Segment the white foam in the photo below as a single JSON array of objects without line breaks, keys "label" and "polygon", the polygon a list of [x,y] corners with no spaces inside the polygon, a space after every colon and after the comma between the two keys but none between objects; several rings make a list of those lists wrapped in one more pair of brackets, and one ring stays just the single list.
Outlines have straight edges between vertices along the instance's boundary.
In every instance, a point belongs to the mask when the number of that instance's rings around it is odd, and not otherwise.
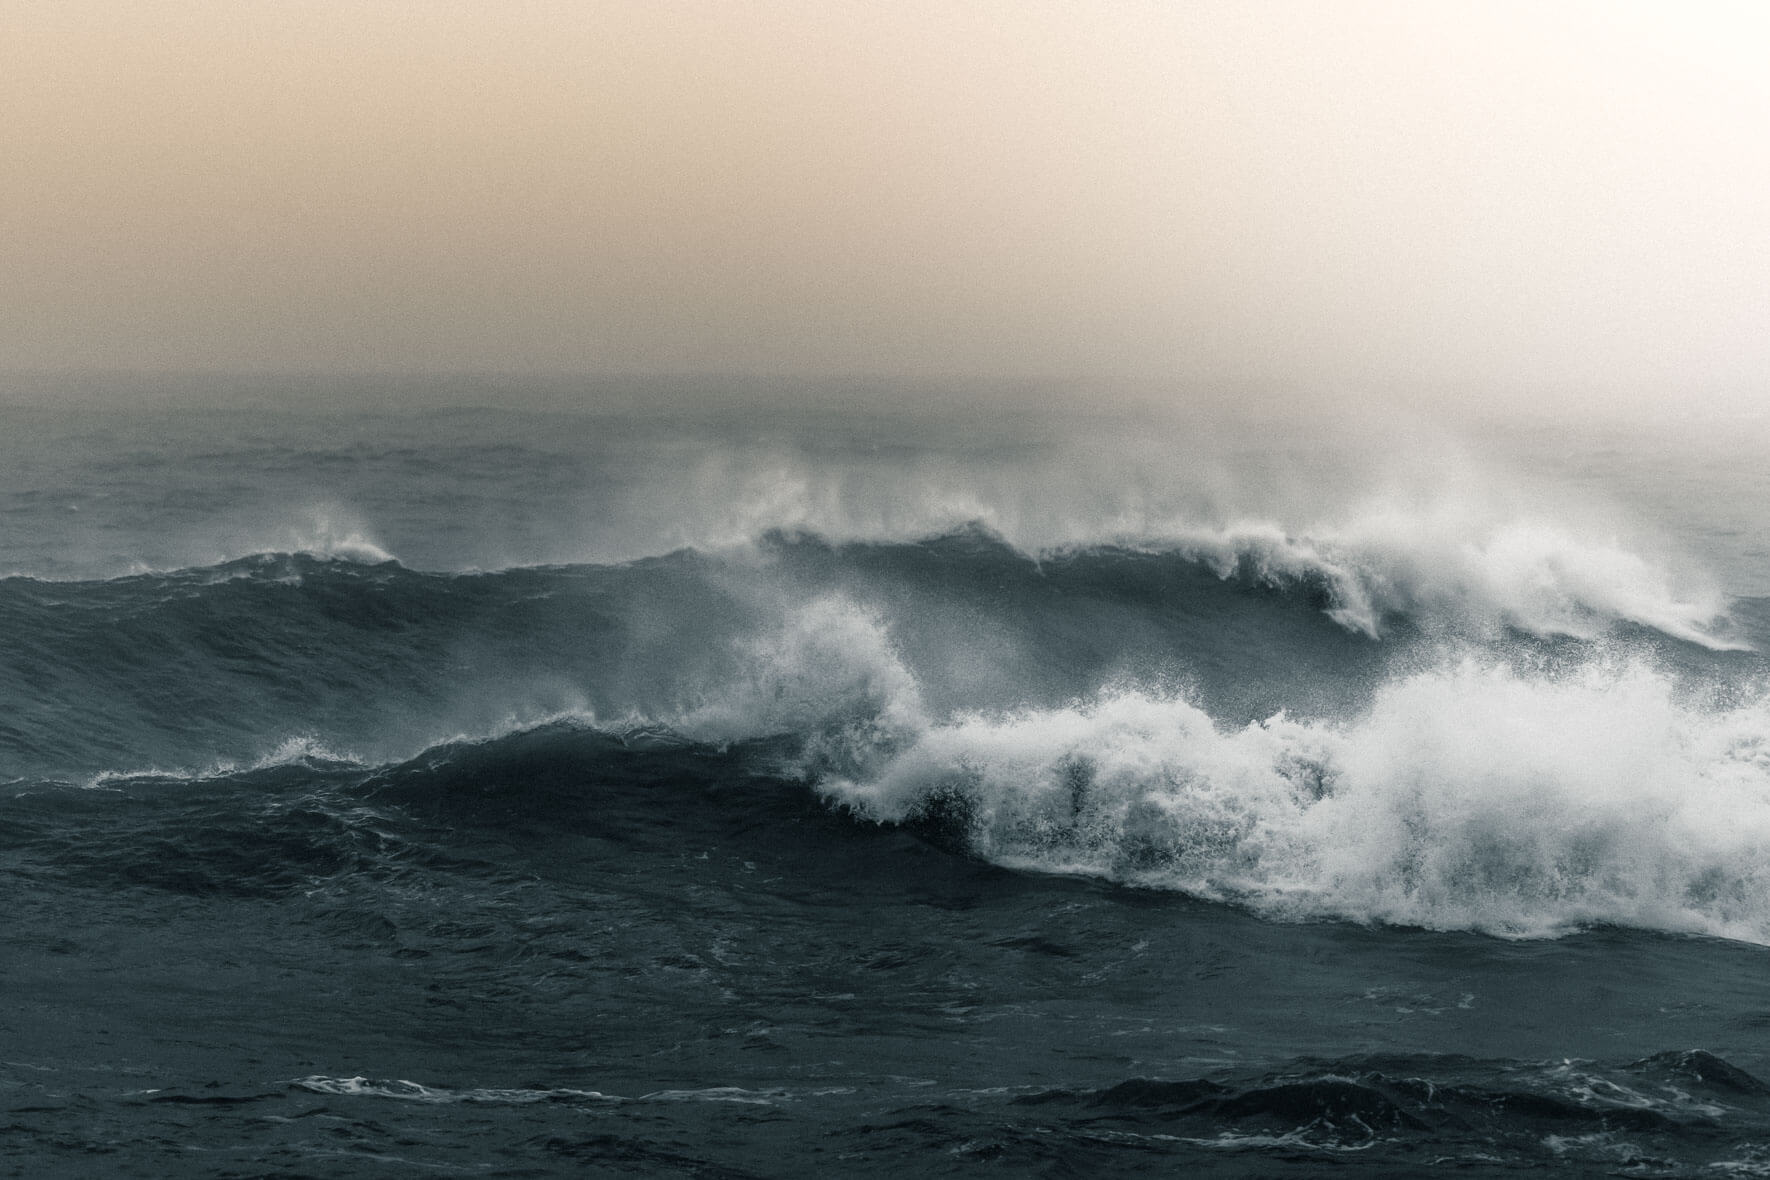
[{"label": "white foam", "polygon": [[1283,717],[1227,731],[1184,699],[1129,690],[1063,708],[963,718],[928,728],[855,774],[827,778],[823,791],[865,817],[894,822],[912,818],[939,798],[968,819],[967,836],[977,854],[1006,865],[1049,872],[1082,873],[1240,902],[1275,916],[1339,918],[1542,937],[1601,922],[1770,942],[1770,702],[1711,710],[1681,699],[1673,681],[1645,665],[1596,664],[1556,678],[1467,661],[1398,679],[1380,691],[1368,712],[1351,722],[1305,723]]},{"label": "white foam", "polygon": [[245,769],[254,771],[292,764],[316,762],[357,765],[364,765],[363,759],[351,752],[338,750],[312,735],[298,735],[284,740],[268,753],[251,762]]}]

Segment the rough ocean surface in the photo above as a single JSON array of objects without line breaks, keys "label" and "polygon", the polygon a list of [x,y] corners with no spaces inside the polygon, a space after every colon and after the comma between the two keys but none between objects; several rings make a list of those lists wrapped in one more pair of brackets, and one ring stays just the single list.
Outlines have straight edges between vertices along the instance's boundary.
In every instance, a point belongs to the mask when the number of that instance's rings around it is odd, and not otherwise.
[{"label": "rough ocean surface", "polygon": [[0,459],[0,709],[0,1170],[23,1176],[1070,1175],[1530,1172],[1665,1176],[1770,1175],[1770,603],[1754,472],[1709,472],[1660,437],[1635,446],[1578,432],[1487,441],[1483,456],[1359,427],[1337,452],[1307,431],[1165,435],[1083,420],[861,414],[576,414],[518,410],[234,412],[163,406],[131,411],[12,408]]}]

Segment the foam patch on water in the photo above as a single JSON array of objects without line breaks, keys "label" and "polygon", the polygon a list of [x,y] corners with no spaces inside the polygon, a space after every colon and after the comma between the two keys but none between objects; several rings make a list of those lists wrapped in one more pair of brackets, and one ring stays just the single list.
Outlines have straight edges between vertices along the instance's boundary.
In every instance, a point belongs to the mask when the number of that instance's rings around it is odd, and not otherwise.
[{"label": "foam patch on water", "polygon": [[1092,875],[1245,904],[1278,917],[1329,917],[1520,936],[1550,936],[1605,922],[1770,943],[1770,701],[1710,709],[1683,699],[1671,679],[1646,665],[1596,664],[1556,677],[1468,661],[1399,678],[1381,690],[1365,715],[1340,723],[1295,721],[1282,715],[1238,729],[1224,729],[1184,698],[1136,691],[1113,692],[1063,708],[964,718],[927,726],[889,752],[852,759],[858,773],[827,773],[822,790],[860,815],[889,823],[940,814],[982,857],[1015,868]]},{"label": "foam patch on water", "polygon": [[388,1099],[431,1105],[475,1104],[492,1105],[530,1105],[538,1103],[717,1103],[762,1106],[772,1106],[791,1096],[784,1090],[755,1090],[732,1086],[662,1090],[629,1097],[576,1088],[478,1088],[458,1089],[424,1084],[402,1079],[372,1079],[364,1076],[342,1077],[311,1075],[292,1082],[298,1088],[320,1094]]},{"label": "foam patch on water", "polygon": [[293,1084],[302,1089],[317,1093],[341,1096],[383,1098],[432,1105],[458,1104],[527,1105],[536,1103],[569,1101],[618,1102],[625,1099],[595,1091],[565,1088],[538,1089],[530,1088],[490,1088],[454,1089],[426,1085],[401,1079],[372,1079],[360,1076],[346,1078],[313,1075],[296,1080]]}]

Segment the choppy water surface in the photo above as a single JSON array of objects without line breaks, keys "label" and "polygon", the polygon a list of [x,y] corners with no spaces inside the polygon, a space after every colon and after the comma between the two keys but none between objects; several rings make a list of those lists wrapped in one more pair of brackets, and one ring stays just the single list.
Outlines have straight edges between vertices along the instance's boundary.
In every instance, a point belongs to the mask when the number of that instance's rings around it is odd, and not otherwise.
[{"label": "choppy water surface", "polygon": [[1744,434],[1714,444],[1742,461],[1706,471],[1695,443],[1547,432],[1459,444],[1362,426],[1341,436],[960,415],[592,414],[505,410],[215,410],[11,411],[0,500],[0,872],[8,900],[0,981],[0,1161],[18,1175],[1141,1174],[1157,1169],[1310,1176],[1331,1165],[1402,1176],[1436,1164],[1488,1175],[1551,1166],[1632,1176],[1770,1173],[1770,696],[1770,614]]}]

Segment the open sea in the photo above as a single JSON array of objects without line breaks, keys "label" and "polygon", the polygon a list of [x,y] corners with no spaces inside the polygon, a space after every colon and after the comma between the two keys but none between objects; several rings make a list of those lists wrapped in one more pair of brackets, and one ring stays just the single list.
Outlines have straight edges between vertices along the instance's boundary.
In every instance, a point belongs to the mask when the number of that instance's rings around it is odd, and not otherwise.
[{"label": "open sea", "polygon": [[1351,422],[1146,418],[848,396],[812,407],[632,390],[597,410],[472,390],[431,402],[338,386],[317,397],[20,400],[0,412],[0,1173],[28,1177],[1421,1175],[1770,1176],[1770,426],[1760,419],[1435,428],[1372,414]]}]

